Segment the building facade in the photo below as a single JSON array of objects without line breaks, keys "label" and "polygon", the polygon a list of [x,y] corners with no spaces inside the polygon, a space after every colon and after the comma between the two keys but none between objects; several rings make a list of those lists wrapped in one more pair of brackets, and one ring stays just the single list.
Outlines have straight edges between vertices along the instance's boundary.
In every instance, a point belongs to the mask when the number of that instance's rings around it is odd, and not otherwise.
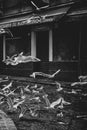
[{"label": "building facade", "polygon": [[[72,81],[78,80],[77,79],[79,75],[86,75],[87,73],[86,64],[87,66],[87,50],[86,52],[87,45],[86,43],[87,39],[86,35],[87,27],[87,4],[86,0],[83,1],[79,0],[76,1],[72,0],[61,0],[57,1],[57,0],[52,1],[46,0],[40,0],[42,1],[37,0],[35,1],[33,0],[29,2],[28,0],[11,0],[3,1],[5,0],[0,0],[0,5],[1,9],[0,14],[0,29],[5,29],[9,33],[5,34],[1,34],[0,37],[0,73],[4,75],[21,76],[29,76],[32,72],[37,71],[51,74],[58,70],[59,69],[61,69],[60,73],[56,76],[57,80]],[[31,62],[17,65],[17,66],[6,65],[3,61],[4,60],[5,60],[7,56],[14,56],[12,55],[21,53],[22,52],[26,55],[31,55],[40,59],[41,59],[41,62],[35,62],[37,63]]]}]

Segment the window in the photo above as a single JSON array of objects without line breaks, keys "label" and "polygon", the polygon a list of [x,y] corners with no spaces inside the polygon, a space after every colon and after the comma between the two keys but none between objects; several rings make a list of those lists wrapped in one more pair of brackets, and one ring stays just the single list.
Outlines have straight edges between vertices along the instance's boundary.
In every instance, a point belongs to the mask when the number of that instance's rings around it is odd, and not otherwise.
[{"label": "window", "polygon": [[36,32],[36,46],[37,54],[36,54],[39,59],[41,59],[41,61],[49,61],[49,31],[40,31]]},{"label": "window", "polygon": [[9,36],[10,37],[6,36],[6,41],[5,39],[6,45],[6,56],[10,56],[10,57],[14,55],[14,54],[18,54],[22,52],[25,54],[23,55],[31,55],[31,34],[27,28],[25,27],[19,27],[11,29],[12,35],[13,33],[13,38]]},{"label": "window", "polygon": [[78,40],[79,39],[78,36],[79,32],[78,34],[78,29],[75,28],[77,28],[75,24],[71,23],[67,23],[69,24],[62,25],[58,28],[53,30],[53,55],[54,55],[53,57],[54,61],[69,61],[78,60],[78,43],[79,45]]}]

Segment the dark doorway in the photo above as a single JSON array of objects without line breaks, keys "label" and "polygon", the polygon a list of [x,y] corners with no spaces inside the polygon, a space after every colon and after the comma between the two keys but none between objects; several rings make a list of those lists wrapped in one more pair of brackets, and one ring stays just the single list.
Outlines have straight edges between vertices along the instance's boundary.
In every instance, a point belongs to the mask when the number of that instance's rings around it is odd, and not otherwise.
[{"label": "dark doorway", "polygon": [[36,45],[37,52],[37,56],[40,60],[41,58],[41,61],[48,61],[49,59],[49,32],[47,31],[40,31],[36,33],[36,41],[37,47]]}]

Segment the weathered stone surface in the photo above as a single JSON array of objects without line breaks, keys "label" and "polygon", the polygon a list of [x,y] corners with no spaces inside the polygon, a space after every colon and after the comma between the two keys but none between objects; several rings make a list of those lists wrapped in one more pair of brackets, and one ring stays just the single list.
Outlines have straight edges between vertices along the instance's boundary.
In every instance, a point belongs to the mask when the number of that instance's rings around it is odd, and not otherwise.
[{"label": "weathered stone surface", "polygon": [[0,130],[17,130],[15,125],[11,118],[9,118],[1,109],[0,112]]}]

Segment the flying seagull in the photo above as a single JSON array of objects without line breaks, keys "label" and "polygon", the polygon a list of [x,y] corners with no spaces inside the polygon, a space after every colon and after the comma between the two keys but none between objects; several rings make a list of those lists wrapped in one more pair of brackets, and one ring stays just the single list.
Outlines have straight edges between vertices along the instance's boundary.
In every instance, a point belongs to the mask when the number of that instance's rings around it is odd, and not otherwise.
[{"label": "flying seagull", "polygon": [[60,69],[58,70],[53,74],[52,75],[50,74],[46,74],[42,72],[34,72],[29,76],[35,78],[37,77],[35,76],[40,76],[48,78],[54,78],[56,74],[58,74],[60,71]]}]

